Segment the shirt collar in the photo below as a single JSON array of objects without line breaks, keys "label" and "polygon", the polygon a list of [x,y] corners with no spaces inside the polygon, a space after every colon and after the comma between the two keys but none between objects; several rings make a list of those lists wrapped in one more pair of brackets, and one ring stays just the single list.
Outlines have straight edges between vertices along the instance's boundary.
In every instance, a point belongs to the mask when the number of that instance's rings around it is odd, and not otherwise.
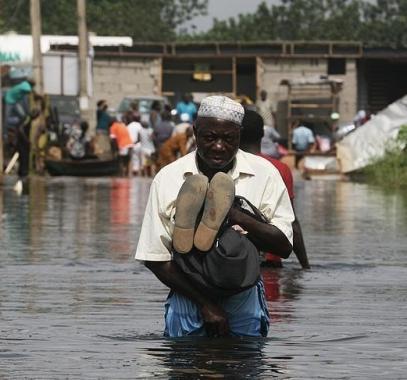
[{"label": "shirt collar", "polygon": [[[228,172],[234,180],[238,179],[242,175],[248,175],[252,176],[256,174],[247,159],[246,155],[243,151],[239,149],[234,160],[234,164],[231,170]],[[202,174],[198,169],[196,161],[196,150],[191,153],[185,163],[184,168],[184,178],[189,175]]]}]

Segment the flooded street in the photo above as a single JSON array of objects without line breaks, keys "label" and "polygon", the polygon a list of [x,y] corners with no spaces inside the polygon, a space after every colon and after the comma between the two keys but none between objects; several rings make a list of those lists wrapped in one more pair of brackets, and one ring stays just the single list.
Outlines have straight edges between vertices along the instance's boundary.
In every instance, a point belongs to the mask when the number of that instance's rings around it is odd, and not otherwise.
[{"label": "flooded street", "polygon": [[17,196],[9,182],[0,192],[0,378],[11,379],[31,378],[124,379],[134,378],[183,379],[209,378],[350,379],[406,379],[407,368],[407,194],[387,191],[361,184],[315,180],[296,183],[296,210],[301,222],[312,270],[302,271],[293,254],[282,269],[268,269],[263,272],[272,322],[268,339],[188,339],[172,340],[163,338],[163,304],[168,291],[151,273],[133,260],[150,183],[147,179],[116,179],[36,178],[31,181],[30,194]]}]

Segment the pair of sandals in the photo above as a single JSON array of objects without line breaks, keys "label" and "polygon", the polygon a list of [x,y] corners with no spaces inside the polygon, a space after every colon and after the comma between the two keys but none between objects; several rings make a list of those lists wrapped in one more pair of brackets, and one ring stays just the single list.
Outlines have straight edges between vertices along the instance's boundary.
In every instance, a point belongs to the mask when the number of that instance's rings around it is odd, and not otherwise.
[{"label": "pair of sandals", "polygon": [[[173,248],[179,253],[184,254],[190,252],[194,245],[200,252],[206,252],[210,250],[216,238],[218,231],[227,215],[233,203],[235,194],[235,188],[233,180],[230,176],[222,172],[217,172],[209,183],[206,176],[198,174],[189,176],[182,185],[177,198],[176,203],[175,225],[173,233]],[[202,209],[203,206],[202,216],[198,225],[197,221]]]}]

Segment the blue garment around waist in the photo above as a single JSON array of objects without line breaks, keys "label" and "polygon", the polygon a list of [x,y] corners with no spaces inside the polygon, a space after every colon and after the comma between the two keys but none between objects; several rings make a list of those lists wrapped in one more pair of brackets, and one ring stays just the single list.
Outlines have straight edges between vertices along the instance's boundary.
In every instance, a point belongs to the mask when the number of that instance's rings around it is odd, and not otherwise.
[{"label": "blue garment around waist", "polygon": [[[228,317],[230,332],[231,336],[240,336],[263,337],[267,336],[270,319],[265,298],[265,292],[262,280],[259,280],[257,284],[249,289],[230,297],[224,298],[218,300],[219,305],[223,308]],[[197,336],[207,336],[199,309],[196,304],[189,299],[172,291],[165,304],[165,328],[164,335],[170,337]]]}]

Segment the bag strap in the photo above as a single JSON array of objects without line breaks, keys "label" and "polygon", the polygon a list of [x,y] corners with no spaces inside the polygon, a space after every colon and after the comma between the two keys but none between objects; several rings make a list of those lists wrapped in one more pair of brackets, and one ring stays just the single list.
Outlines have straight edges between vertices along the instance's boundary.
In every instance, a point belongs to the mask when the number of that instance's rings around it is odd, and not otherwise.
[{"label": "bag strap", "polygon": [[[234,199],[233,206],[237,206],[240,211],[253,218],[260,222],[264,223],[269,224],[268,220],[249,200],[242,196],[235,195]],[[223,222],[218,231],[217,238],[218,238],[232,225],[227,217]],[[250,209],[243,207],[243,203],[246,203]]]},{"label": "bag strap", "polygon": [[[259,209],[252,204],[249,200],[242,196],[235,196],[235,201],[237,200],[240,204],[240,210],[251,216],[255,217],[258,221],[266,223],[268,223],[268,222],[267,218],[263,215]],[[251,212],[248,210],[242,207],[242,202],[245,202],[251,208]]]}]

